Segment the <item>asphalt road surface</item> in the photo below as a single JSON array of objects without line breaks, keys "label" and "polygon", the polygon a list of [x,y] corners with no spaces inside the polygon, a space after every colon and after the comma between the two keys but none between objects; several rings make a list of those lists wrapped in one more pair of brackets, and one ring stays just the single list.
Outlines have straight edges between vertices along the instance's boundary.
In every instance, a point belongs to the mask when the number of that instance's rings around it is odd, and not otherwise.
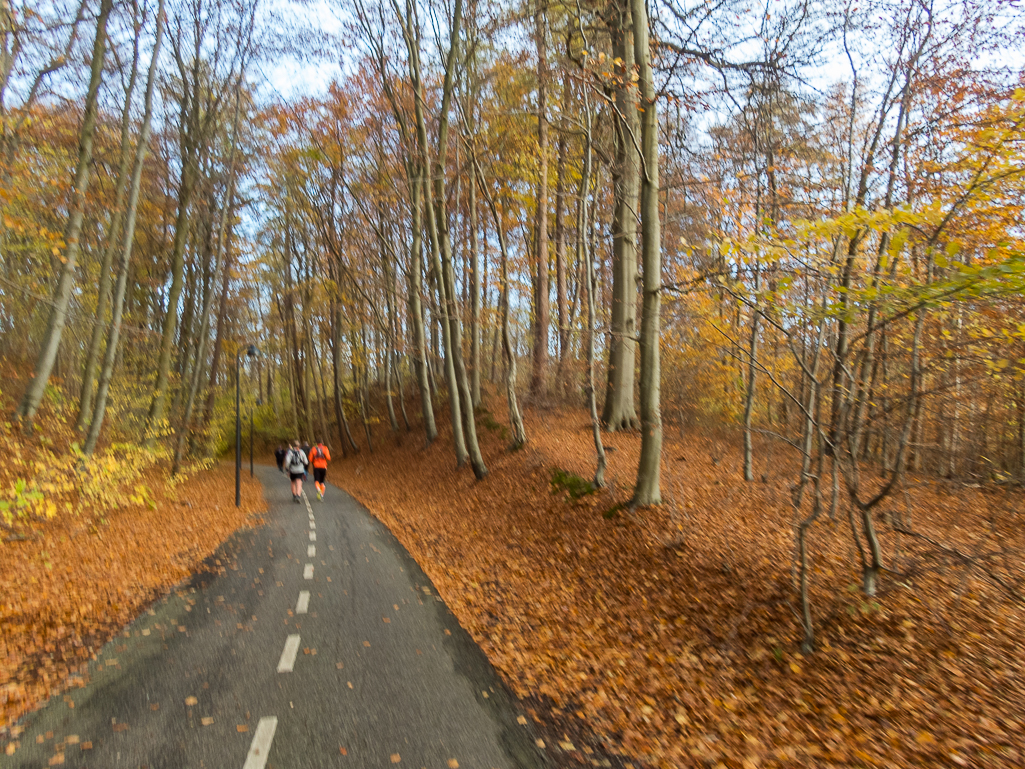
[{"label": "asphalt road surface", "polygon": [[20,746],[13,756],[0,756],[0,766],[177,769],[300,769],[313,768],[541,769],[547,761],[484,656],[441,601],[428,579],[388,530],[346,494],[329,485],[325,501],[317,501],[312,482],[301,504],[293,504],[287,480],[272,468],[258,468],[270,509],[262,527],[237,533],[217,552],[214,573],[202,574],[148,610],[105,647],[90,666],[86,686],[70,690],[24,720]]}]

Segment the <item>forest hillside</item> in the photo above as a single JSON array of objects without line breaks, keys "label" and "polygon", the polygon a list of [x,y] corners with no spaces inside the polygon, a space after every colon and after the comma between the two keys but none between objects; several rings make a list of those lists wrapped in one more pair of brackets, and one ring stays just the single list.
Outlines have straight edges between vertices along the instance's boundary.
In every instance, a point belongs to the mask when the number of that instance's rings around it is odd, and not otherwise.
[{"label": "forest hillside", "polygon": [[594,463],[589,421],[581,409],[530,409],[524,422],[534,439],[520,451],[509,452],[502,426],[483,431],[484,453],[494,471],[481,483],[453,469],[444,445],[425,450],[412,434],[382,441],[373,453],[348,459],[330,473],[385,523],[423,566],[450,607],[539,721],[558,766],[600,765],[606,758],[652,767],[715,766],[1015,767],[1025,755],[1020,597],[992,577],[1012,579],[1017,567],[992,555],[1021,549],[1020,491],[935,483],[911,476],[883,514],[920,533],[914,538],[887,533],[888,575],[885,588],[871,599],[861,593],[845,517],[825,521],[815,530],[814,600],[820,631],[815,654],[802,653],[792,529],[790,461],[767,445],[758,484],[742,484],[737,436],[674,428],[666,437],[665,490],[671,501],[660,508],[631,513],[629,482],[640,450],[637,435],[619,434],[609,439],[609,487],[595,491],[587,481]]},{"label": "forest hillside", "polygon": [[[3,611],[25,636],[8,648],[3,697],[17,711],[66,675],[55,645],[92,646],[64,607],[47,615],[20,579],[88,579],[76,558],[52,544],[100,535],[95,521],[147,521],[184,556],[158,571],[179,578],[245,519],[228,510],[201,540],[176,495],[231,480],[219,462],[245,443],[264,453],[290,440],[326,442],[339,478],[402,537],[509,680],[549,718],[585,719],[618,752],[658,762],[1014,765],[1020,757],[1023,570],[1020,492],[1025,479],[1025,29],[1017,3],[970,0],[748,0],[581,3],[329,0],[320,6],[252,0],[3,0],[0,4],[0,277],[0,557],[14,586]],[[130,594],[101,626],[113,627],[157,588],[141,576]],[[179,520],[147,518],[154,505],[183,513]],[[88,617],[106,611],[98,598],[82,605]]]}]

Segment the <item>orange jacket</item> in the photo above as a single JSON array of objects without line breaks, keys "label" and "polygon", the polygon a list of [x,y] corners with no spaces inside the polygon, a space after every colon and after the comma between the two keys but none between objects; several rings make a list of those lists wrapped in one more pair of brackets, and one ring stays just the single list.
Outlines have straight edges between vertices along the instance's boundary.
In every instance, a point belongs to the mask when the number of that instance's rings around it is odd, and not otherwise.
[{"label": "orange jacket", "polygon": [[[316,446],[312,447],[309,453],[309,459],[314,468],[326,468],[328,462],[331,458],[328,448],[322,444],[317,444]],[[323,458],[317,455],[318,449],[322,450]]]}]

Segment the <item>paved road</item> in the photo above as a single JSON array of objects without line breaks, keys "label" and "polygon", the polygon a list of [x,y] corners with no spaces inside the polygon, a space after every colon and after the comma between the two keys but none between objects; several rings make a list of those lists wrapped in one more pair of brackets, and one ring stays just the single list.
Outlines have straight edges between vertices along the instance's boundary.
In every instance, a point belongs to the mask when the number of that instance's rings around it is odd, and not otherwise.
[{"label": "paved road", "polygon": [[313,498],[293,505],[287,481],[271,467],[258,469],[270,509],[262,528],[238,533],[217,553],[220,574],[199,575],[189,586],[152,607],[102,650],[84,688],[73,689],[25,719],[20,748],[13,756],[0,756],[1,766],[178,769],[385,768],[541,769],[546,762],[486,659],[437,596],[429,580],[387,530],[347,495],[331,486],[323,503]]}]

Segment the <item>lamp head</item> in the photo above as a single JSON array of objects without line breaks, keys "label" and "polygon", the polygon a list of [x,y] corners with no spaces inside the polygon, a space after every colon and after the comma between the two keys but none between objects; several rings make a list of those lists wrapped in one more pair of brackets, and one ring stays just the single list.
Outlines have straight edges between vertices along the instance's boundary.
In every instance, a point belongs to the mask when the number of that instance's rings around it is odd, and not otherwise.
[{"label": "lamp head", "polygon": [[247,356],[251,358],[256,356],[258,354],[258,350],[256,346],[250,343],[246,351]]}]

